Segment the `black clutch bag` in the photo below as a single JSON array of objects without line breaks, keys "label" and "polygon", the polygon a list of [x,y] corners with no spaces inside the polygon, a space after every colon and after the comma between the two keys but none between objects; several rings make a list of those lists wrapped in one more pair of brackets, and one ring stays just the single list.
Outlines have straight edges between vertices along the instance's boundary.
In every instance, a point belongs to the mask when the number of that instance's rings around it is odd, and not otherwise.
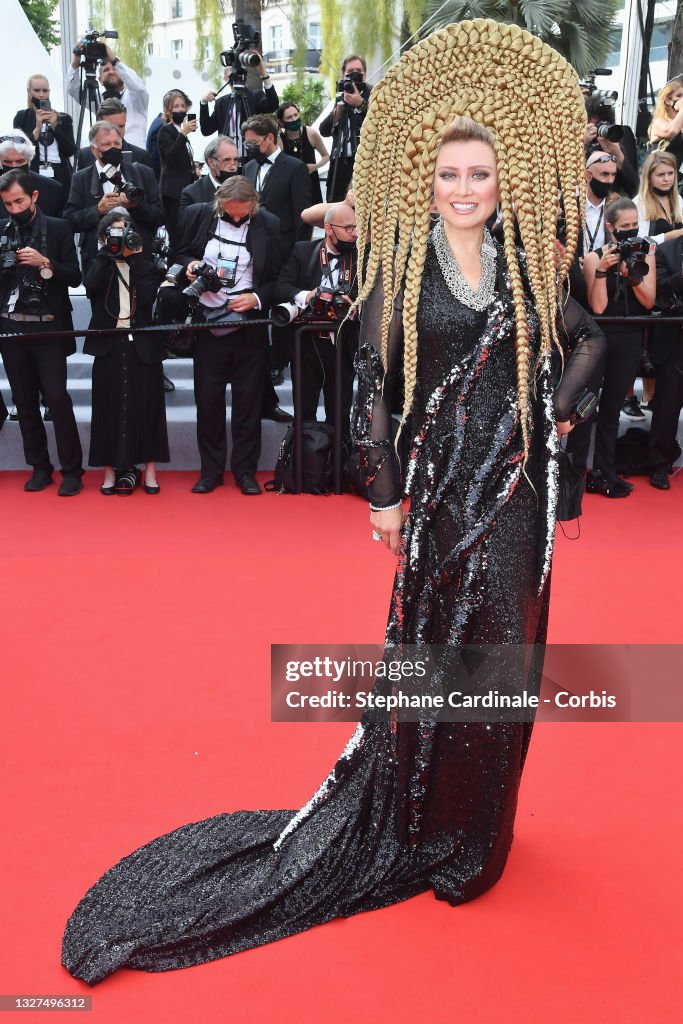
[{"label": "black clutch bag", "polygon": [[561,447],[558,453],[559,478],[558,483],[558,497],[556,517],[558,521],[563,522],[578,518],[582,512],[582,499],[585,489],[585,476],[574,467],[573,456]]}]

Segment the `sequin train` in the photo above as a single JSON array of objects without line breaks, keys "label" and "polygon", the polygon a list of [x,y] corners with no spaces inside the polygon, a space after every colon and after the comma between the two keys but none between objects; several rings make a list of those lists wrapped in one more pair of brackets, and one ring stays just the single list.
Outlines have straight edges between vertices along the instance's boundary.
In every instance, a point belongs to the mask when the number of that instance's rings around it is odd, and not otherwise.
[{"label": "sequin train", "polygon": [[[374,722],[363,718],[322,785],[299,811],[236,811],[187,825],[148,843],[115,865],[87,892],[66,924],[61,962],[72,975],[94,985],[121,967],[157,972],[191,966],[283,938],[329,920],[383,907],[429,890],[455,906],[488,890],[502,874],[512,840],[518,788],[532,727],[528,724]],[[411,510],[405,524],[387,630],[387,645],[489,643],[544,644],[556,492],[550,366],[544,362],[536,395],[531,397],[531,453],[524,476],[516,390],[513,308],[502,253],[498,250],[497,299],[481,314],[460,305],[447,288],[432,251],[427,258],[419,307],[418,416],[409,474]],[[375,349],[361,351],[355,421],[373,494],[397,500],[396,458],[389,437],[381,364]],[[560,398],[560,418],[588,372],[587,367]],[[592,344],[592,370],[601,345],[584,325],[583,357]],[[531,659],[528,685],[536,685],[541,664]],[[387,426],[383,436],[376,428],[384,415]],[[375,316],[369,303],[366,323]]]}]

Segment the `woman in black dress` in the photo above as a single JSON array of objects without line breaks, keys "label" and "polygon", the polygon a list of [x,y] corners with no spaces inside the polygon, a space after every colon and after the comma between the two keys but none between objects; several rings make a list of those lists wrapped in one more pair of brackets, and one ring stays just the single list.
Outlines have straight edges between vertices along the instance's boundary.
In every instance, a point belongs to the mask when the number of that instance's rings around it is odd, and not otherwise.
[{"label": "woman in black dress", "polygon": [[99,250],[85,274],[84,283],[92,305],[91,329],[130,328],[130,332],[87,337],[83,352],[94,356],[92,379],[92,415],[89,466],[105,466],[101,494],[130,494],[138,479],[136,463],[144,463],[144,491],[149,494],[158,494],[160,489],[156,476],[156,463],[169,461],[162,363],[164,352],[161,335],[135,333],[135,328],[149,326],[152,321],[152,309],[158,285],[158,271],[143,255],[141,239],[132,228],[129,215],[123,209],[114,209],[103,217],[98,228]]},{"label": "woman in black dress", "polygon": [[178,245],[180,232],[179,219],[180,198],[183,189],[196,181],[193,152],[189,137],[197,128],[196,116],[187,114],[192,104],[188,96],[180,90],[171,90],[163,96],[163,123],[159,130],[157,138],[161,167],[160,190],[166,218],[166,225],[171,253],[175,253]]},{"label": "woman in black dress", "polygon": [[278,106],[277,117],[280,128],[280,139],[283,151],[288,155],[296,157],[306,163],[309,171],[312,189],[312,204],[323,202],[318,171],[329,162],[329,155],[321,136],[316,129],[302,125],[299,107],[294,102],[283,102]]},{"label": "woman in black dress", "polygon": [[64,112],[57,112],[49,107],[50,89],[48,79],[41,75],[33,75],[27,81],[27,106],[15,114],[13,127],[22,129],[35,144],[35,156],[30,164],[31,170],[53,178],[61,184],[65,203],[68,196],[72,172],[72,166],[70,160],[76,152],[72,118]]},{"label": "woman in black dress", "polygon": [[[457,660],[464,645],[537,645],[513,680],[537,690],[546,629],[557,488],[557,432],[567,433],[577,398],[601,357],[604,338],[586,314],[571,303],[560,312],[555,241],[558,178],[571,199],[582,188],[584,105],[575,74],[558,54],[515,26],[480,20],[449,26],[413,47],[374,90],[354,170],[361,252],[372,237],[364,282],[356,432],[368,475],[374,536],[400,555],[386,637],[388,658],[398,658],[407,645],[440,644]],[[532,721],[402,721],[365,714],[334,767],[301,811],[238,811],[190,824],[145,845],[108,871],[85,896],[67,924],[62,962],[73,975],[94,984],[122,966],[155,972],[190,966],[284,937],[337,917],[383,907],[427,890],[454,905],[474,899],[500,879],[512,841],[518,789],[531,734]],[[412,505],[403,526],[397,458],[390,437],[390,383],[403,356],[406,405],[412,408],[415,426],[408,483]],[[561,382],[553,395],[550,352],[561,316],[575,343]],[[567,203],[567,253],[559,277],[564,279],[580,233],[577,203]],[[491,241],[485,224],[500,198],[505,234],[503,246]],[[527,257],[515,248],[514,204]],[[530,185],[543,175],[544,194],[539,196]],[[440,215],[433,233],[428,232],[432,213]]]}]

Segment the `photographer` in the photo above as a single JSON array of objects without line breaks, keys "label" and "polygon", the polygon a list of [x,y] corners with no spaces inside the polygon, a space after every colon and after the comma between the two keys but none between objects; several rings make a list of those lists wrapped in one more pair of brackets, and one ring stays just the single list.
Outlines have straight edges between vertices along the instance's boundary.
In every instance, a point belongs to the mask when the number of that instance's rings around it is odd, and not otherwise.
[{"label": "photographer", "polygon": [[51,331],[69,331],[73,329],[68,287],[76,287],[81,281],[73,238],[67,224],[59,219],[47,217],[37,207],[38,193],[33,190],[31,178],[20,169],[0,176],[0,195],[10,216],[0,227],[2,250],[0,258],[0,331],[22,336],[0,340],[0,351],[16,405],[26,461],[34,469],[24,487],[25,491],[41,491],[52,483],[53,466],[50,461],[46,434],[40,411],[40,392],[51,410],[63,479],[58,492],[59,496],[75,496],[82,488],[82,452],[71,399],[67,391],[66,356],[76,351],[75,339],[31,339],[31,335]]},{"label": "photographer", "polygon": [[158,144],[161,163],[160,189],[165,215],[165,221],[171,253],[175,252],[179,239],[178,219],[181,193],[185,187],[195,183],[194,158],[189,135],[197,130],[196,116],[188,113],[192,104],[188,96],[182,90],[172,89],[163,96],[163,115],[164,121],[158,133]]},{"label": "photographer", "polygon": [[[356,218],[354,209],[346,204],[335,204],[325,213],[325,239],[297,243],[289,260],[280,273],[273,295],[273,304],[292,304],[296,309],[290,309],[294,326],[300,317],[316,320],[330,319],[335,326],[343,319],[357,293],[356,254]],[[330,332],[322,330],[319,336],[308,334],[303,339],[301,365],[302,409],[295,412],[305,420],[315,420],[321,389],[324,395],[326,423],[334,423],[336,367],[335,341]],[[345,436],[349,435],[349,415],[353,396],[354,357],[358,347],[358,323],[348,320],[337,336],[337,344],[342,344],[342,428]],[[335,310],[334,300],[340,308]]]},{"label": "photographer", "polygon": [[[34,157],[34,146],[26,134],[19,129],[0,135],[0,164],[2,173],[21,168],[29,176],[34,190],[40,194],[37,203],[40,209],[46,216],[61,218],[65,201],[61,185],[57,181],[30,170],[30,162]],[[9,214],[0,201],[0,219],[6,218]]]},{"label": "photographer", "polygon": [[[122,102],[114,97],[102,101],[96,112],[96,121],[101,122],[106,122],[116,127],[122,141],[122,150],[130,162],[138,163],[151,167],[150,157],[146,150],[132,144],[126,137],[127,115],[126,108]],[[93,165],[95,158],[91,148],[88,144],[80,149],[78,155],[78,170]]]},{"label": "photographer", "polygon": [[[605,212],[608,240],[606,244],[586,255],[583,266],[589,305],[593,313],[613,316],[646,315],[654,304],[656,287],[655,257],[649,251],[646,239],[638,239],[638,213],[635,203],[624,197],[609,203]],[[586,491],[612,498],[628,497],[633,486],[616,475],[615,452],[620,412],[625,396],[639,368],[642,348],[642,332],[640,327],[626,328],[620,325],[605,324],[603,328],[607,342],[606,357],[596,424],[593,468],[586,479]],[[567,449],[574,457],[575,468],[581,473],[586,470],[593,421],[576,424],[568,439]],[[590,389],[597,392],[597,380]]]},{"label": "photographer", "polygon": [[[677,440],[679,420],[683,404],[683,333],[681,327],[675,324],[657,325],[649,352],[656,371],[656,392],[649,439],[649,465],[651,485],[660,490],[670,490],[669,473],[680,452]],[[657,305],[669,316],[683,316],[683,237],[677,237],[666,241],[656,249],[657,279]]]},{"label": "photographer", "polygon": [[337,94],[333,111],[321,121],[319,128],[321,136],[334,137],[327,178],[327,202],[342,201],[351,182],[356,151],[359,143],[362,125],[367,111],[371,88],[365,81],[367,66],[364,58],[356,55],[349,55],[342,62],[342,80],[337,83]]},{"label": "photographer", "polygon": [[41,75],[33,75],[27,81],[27,108],[17,111],[13,122],[14,128],[19,128],[34,140],[35,152],[30,168],[47,178],[53,178],[62,186],[63,202],[66,202],[72,170],[69,159],[75,152],[75,145],[72,118],[67,114],[53,110],[50,103],[50,87],[47,78]]},{"label": "photographer", "polygon": [[216,190],[223,183],[239,173],[238,166],[238,152],[236,144],[225,136],[219,135],[208,144],[204,151],[204,157],[209,173],[199,176],[197,180],[183,189],[180,200],[180,210],[183,211],[188,207],[197,203],[210,202],[214,199]]},{"label": "photographer", "polygon": [[613,104],[607,103],[597,94],[584,99],[588,121],[584,138],[587,157],[593,152],[603,152],[613,156],[616,164],[616,176],[611,190],[626,197],[632,197],[638,190],[639,184],[637,143],[630,126],[615,125],[615,113]]},{"label": "photographer", "polygon": [[[238,147],[242,147],[241,126],[248,117],[254,114],[266,114],[275,112],[279,103],[279,97],[265,66],[262,55],[255,47],[249,47],[249,54],[258,57],[258,62],[253,68],[236,71],[235,67],[226,70],[227,91],[216,98],[215,90],[210,90],[201,98],[199,115],[201,132],[205,136],[209,136],[217,132],[237,141]],[[232,85],[241,85],[243,80],[260,82],[260,87],[254,90],[244,87],[243,92],[244,103],[240,100]],[[209,104],[215,102],[213,111],[209,113]],[[240,148],[240,157],[244,153]]]},{"label": "photographer", "polygon": [[130,494],[137,480],[136,463],[145,463],[144,489],[147,494],[159,494],[155,463],[169,461],[162,364],[165,351],[161,334],[138,334],[134,329],[152,324],[152,309],[157,292],[158,276],[155,266],[143,256],[141,239],[133,227],[130,214],[113,209],[101,219],[97,230],[99,250],[92,260],[83,280],[93,309],[89,329],[130,328],[131,333],[86,337],[84,352],[95,357],[92,374],[92,416],[89,466],[105,466],[101,494]]},{"label": "photographer", "polygon": [[[149,95],[140,76],[121,61],[111,50],[108,45],[104,47],[105,59],[101,65],[98,78],[102,91],[102,99],[117,98],[125,105],[127,112],[127,138],[138,147],[145,148],[146,138]],[[67,73],[67,93],[77,102],[81,103],[80,90],[79,69],[88,44],[81,39],[75,45],[71,64]]]},{"label": "photographer", "polygon": [[107,122],[96,122],[89,131],[90,146],[95,158],[94,166],[77,171],[73,176],[69,198],[63,214],[74,232],[80,232],[80,246],[82,266],[85,274],[89,260],[97,253],[97,231],[101,217],[116,207],[122,207],[130,213],[132,221],[143,240],[143,252],[150,258],[153,237],[157,226],[164,221],[156,178],[150,168],[121,159],[122,141],[117,129]]},{"label": "photographer", "polygon": [[[257,194],[252,184],[239,175],[219,186],[214,202],[192,206],[186,210],[182,243],[177,256],[194,291],[200,291],[194,318],[221,324],[234,315],[266,318],[274,284],[281,265],[278,220],[266,211],[259,211]],[[197,331],[194,353],[194,383],[197,408],[197,435],[202,474],[192,490],[203,495],[222,485],[227,456],[225,393],[228,382],[232,385],[231,433],[232,437],[231,469],[243,494],[254,495],[262,491],[255,478],[261,443],[260,409],[266,372],[267,326],[234,326]]]},{"label": "photographer", "polygon": [[585,226],[582,239],[583,245],[582,255],[586,255],[590,252],[599,248],[606,242],[605,206],[607,198],[613,191],[617,168],[615,158],[610,154],[595,151],[588,156],[586,162],[586,197]]}]

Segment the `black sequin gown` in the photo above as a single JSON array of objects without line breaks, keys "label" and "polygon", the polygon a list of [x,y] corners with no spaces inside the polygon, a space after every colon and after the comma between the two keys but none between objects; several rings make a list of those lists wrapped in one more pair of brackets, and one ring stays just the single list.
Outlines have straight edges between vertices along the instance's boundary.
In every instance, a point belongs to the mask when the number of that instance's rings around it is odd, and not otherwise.
[{"label": "black sequin gown", "polygon": [[[110,869],[86,894],[67,923],[62,962],[72,975],[94,985],[121,967],[159,972],[191,966],[285,937],[337,917],[386,906],[428,890],[455,905],[480,895],[500,878],[510,848],[519,783],[532,725],[519,723],[381,723],[362,719],[331,772],[301,811],[238,811],[184,826],[145,845]],[[554,415],[565,420],[602,350],[602,335],[579,307],[571,306],[565,315],[575,348],[553,403],[549,367],[543,369],[531,408],[532,455],[526,468],[539,500],[522,474],[522,451],[515,381],[514,324],[509,286],[499,249],[497,295],[489,310],[478,314],[461,305],[448,291],[430,246],[419,307],[418,428],[411,458],[410,485],[412,500],[392,598],[386,643],[542,643],[545,638],[555,499]],[[366,459],[374,502],[386,505],[399,495],[397,467],[388,436],[391,412],[382,389],[382,367],[374,345],[381,298],[379,288],[365,309],[355,424]],[[399,313],[391,329],[389,380],[401,346]]]}]

